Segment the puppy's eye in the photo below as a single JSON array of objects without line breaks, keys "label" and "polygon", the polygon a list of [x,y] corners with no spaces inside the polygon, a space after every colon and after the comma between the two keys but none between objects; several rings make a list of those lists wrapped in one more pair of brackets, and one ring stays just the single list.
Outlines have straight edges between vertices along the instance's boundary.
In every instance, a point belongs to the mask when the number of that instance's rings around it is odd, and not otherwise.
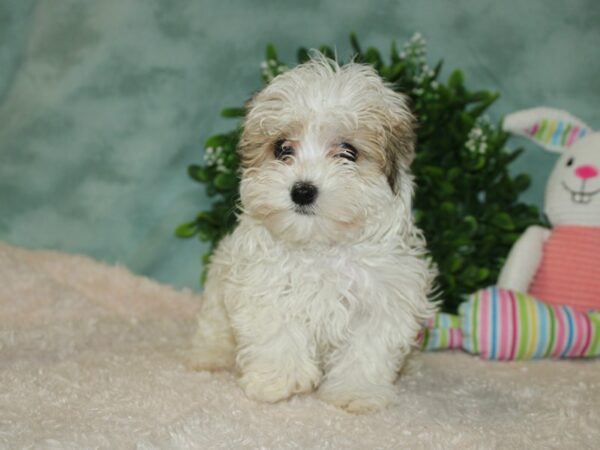
[{"label": "puppy's eye", "polygon": [[574,158],[572,157],[567,160],[566,165],[568,167],[572,166],[574,162]]},{"label": "puppy's eye", "polygon": [[276,159],[282,160],[294,154],[294,149],[290,141],[281,139],[275,142],[274,147],[274,155]]},{"label": "puppy's eye", "polygon": [[339,145],[339,147],[342,151],[341,152],[336,154],[336,157],[343,158],[348,160],[352,162],[356,161],[358,156],[358,152],[355,147],[348,143],[344,142]]}]

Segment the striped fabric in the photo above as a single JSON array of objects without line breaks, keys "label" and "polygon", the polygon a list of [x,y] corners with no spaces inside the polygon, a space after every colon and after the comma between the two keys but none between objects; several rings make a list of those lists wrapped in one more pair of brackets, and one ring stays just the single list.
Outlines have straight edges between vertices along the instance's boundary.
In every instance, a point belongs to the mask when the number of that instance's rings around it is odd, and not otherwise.
[{"label": "striped fabric", "polygon": [[544,244],[543,251],[544,256],[530,287],[527,291],[535,297],[552,304],[567,304],[579,311],[600,310],[600,227],[565,225],[559,225],[554,227],[550,236]]},{"label": "striped fabric", "polygon": [[[458,349],[462,348],[463,342],[462,330],[458,327],[456,328],[432,328],[426,327],[422,332],[419,339],[421,349],[425,351],[430,351],[452,349]],[[447,314],[440,313],[439,315],[444,315],[452,317],[454,319],[459,320],[459,316],[454,316]]]},{"label": "striped fabric", "polygon": [[581,313],[565,305],[553,305],[542,302],[527,294],[491,287],[474,294],[459,307],[459,315],[451,319],[436,319],[427,325],[456,324],[460,326],[447,328],[441,327],[428,329],[423,335],[422,348],[428,350],[461,347],[468,352],[480,355],[483,359],[504,360],[516,360],[548,357],[557,358],[597,357],[600,353],[600,312]]},{"label": "striped fabric", "polygon": [[588,134],[592,133],[592,129],[580,119],[565,111],[552,108],[538,107],[519,111],[509,114],[503,119],[503,129],[511,133],[527,137],[550,151],[561,152]]},{"label": "striped fabric", "polygon": [[551,118],[543,118],[524,131],[527,135],[543,144],[552,144],[556,146],[570,146],[576,140],[585,136],[588,130],[586,128],[577,126],[559,119]]},{"label": "striped fabric", "polygon": [[432,329],[434,328],[439,329],[456,328],[460,328],[460,317],[456,315],[444,313],[437,313],[433,318],[426,321],[424,326],[428,329]]}]

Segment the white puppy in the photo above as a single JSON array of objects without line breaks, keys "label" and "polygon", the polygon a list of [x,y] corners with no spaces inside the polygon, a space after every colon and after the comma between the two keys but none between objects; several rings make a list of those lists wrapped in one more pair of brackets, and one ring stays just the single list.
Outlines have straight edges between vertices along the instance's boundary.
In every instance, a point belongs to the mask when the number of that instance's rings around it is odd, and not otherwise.
[{"label": "white puppy", "polygon": [[280,75],[250,100],[239,149],[243,168],[241,186],[241,213],[236,231],[222,240],[211,259],[191,362],[198,370],[239,369],[241,386],[250,398],[273,402],[317,388],[320,399],[354,412],[365,412],[383,407],[395,398],[394,382],[414,342],[423,321],[433,315],[436,306],[428,300],[434,273],[426,258],[424,241],[411,216],[412,178],[408,171],[413,155],[413,120],[404,96],[387,87],[371,67],[353,63],[341,67],[316,52],[310,61]]}]

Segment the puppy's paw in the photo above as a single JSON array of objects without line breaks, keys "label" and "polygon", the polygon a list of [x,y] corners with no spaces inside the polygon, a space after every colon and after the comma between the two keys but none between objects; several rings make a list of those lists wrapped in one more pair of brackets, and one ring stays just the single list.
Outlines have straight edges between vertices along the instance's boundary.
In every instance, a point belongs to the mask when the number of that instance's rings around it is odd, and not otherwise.
[{"label": "puppy's paw", "polygon": [[288,372],[276,367],[271,368],[265,367],[259,368],[249,368],[245,370],[239,381],[240,385],[250,399],[272,403],[286,399],[293,395],[312,391],[319,382],[321,377],[321,371],[315,367],[311,367],[306,370],[297,370]]},{"label": "puppy's paw", "polygon": [[359,414],[363,414],[372,413],[382,409],[393,403],[397,395],[393,386],[380,386],[376,385],[358,386],[349,386],[337,385],[333,383],[325,382],[319,389],[317,394],[320,399],[328,403],[352,413]]}]

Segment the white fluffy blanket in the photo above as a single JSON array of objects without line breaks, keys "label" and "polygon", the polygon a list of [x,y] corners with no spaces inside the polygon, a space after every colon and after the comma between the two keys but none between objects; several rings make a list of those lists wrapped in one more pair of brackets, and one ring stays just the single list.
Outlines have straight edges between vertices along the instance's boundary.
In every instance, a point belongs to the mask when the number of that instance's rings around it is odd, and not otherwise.
[{"label": "white fluffy blanket", "polygon": [[189,292],[180,292],[132,274],[120,267],[109,267],[83,257],[43,251],[24,250],[0,243],[0,448],[82,448],[199,449],[260,448],[272,449],[479,448],[575,449],[596,448],[600,445],[600,361],[547,361],[523,363],[489,363],[461,353],[422,354],[421,365],[399,379],[397,405],[376,415],[354,416],[327,405],[308,395],[275,405],[257,404],[245,398],[231,374],[196,373],[186,369],[179,354],[192,331],[199,298]]}]

